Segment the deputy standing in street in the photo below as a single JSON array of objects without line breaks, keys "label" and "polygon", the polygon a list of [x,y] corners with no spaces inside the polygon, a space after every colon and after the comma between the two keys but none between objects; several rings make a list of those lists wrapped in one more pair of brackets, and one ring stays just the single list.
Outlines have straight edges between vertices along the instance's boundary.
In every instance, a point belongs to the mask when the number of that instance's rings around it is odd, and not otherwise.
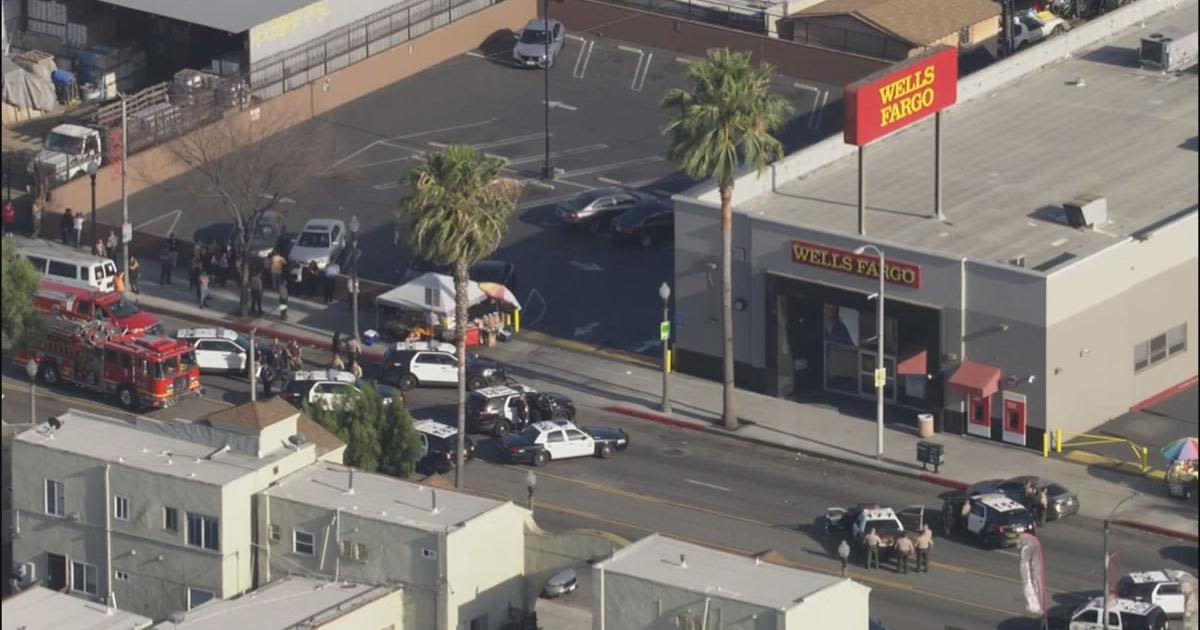
[{"label": "deputy standing in street", "polygon": [[929,554],[934,544],[931,529],[927,524],[923,529],[915,544],[916,550],[916,572],[928,572],[929,558]]},{"label": "deputy standing in street", "polygon": [[250,280],[251,308],[251,312],[256,316],[263,316],[262,299],[263,290],[262,279],[262,273],[260,269],[255,269],[252,273]]},{"label": "deputy standing in street", "polygon": [[867,569],[879,568],[879,551],[881,540],[874,528],[871,528],[863,539],[867,549]]},{"label": "deputy standing in street", "polygon": [[841,561],[841,573],[842,577],[846,577],[848,560],[851,550],[847,540],[843,539],[839,545],[837,551]]},{"label": "deputy standing in street", "polygon": [[909,560],[912,556],[914,552],[914,545],[911,539],[904,535],[900,535],[897,539],[895,544],[895,548],[897,556],[897,568],[899,573],[907,574],[908,570]]},{"label": "deputy standing in street", "polygon": [[325,305],[332,303],[337,281],[337,277],[340,272],[340,266],[335,262],[331,261],[322,272],[323,276],[323,296]]}]

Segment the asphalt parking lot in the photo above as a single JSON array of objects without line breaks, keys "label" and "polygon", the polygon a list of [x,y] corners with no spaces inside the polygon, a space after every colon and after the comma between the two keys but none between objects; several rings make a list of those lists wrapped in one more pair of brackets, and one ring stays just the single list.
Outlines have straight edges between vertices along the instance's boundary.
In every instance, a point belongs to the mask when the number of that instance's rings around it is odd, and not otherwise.
[{"label": "asphalt parking lot", "polygon": [[[673,255],[668,243],[642,250],[618,245],[606,237],[572,233],[558,227],[552,207],[561,200],[593,188],[616,184],[669,194],[691,185],[667,160],[661,128],[667,117],[658,102],[670,87],[687,87],[682,55],[613,40],[571,37],[551,73],[551,158],[559,175],[552,184],[537,180],[544,157],[543,72],[513,68],[509,63],[511,43],[501,34],[479,48],[339,108],[299,129],[329,140],[313,149],[329,156],[326,170],[283,204],[290,230],[295,231],[309,218],[359,216],[362,248],[361,276],[388,283],[398,282],[412,254],[402,238],[396,243],[393,215],[400,199],[411,192],[401,180],[426,151],[457,143],[509,159],[510,174],[528,182],[508,233],[495,258],[516,263],[520,284],[518,296],[524,307],[523,325],[549,334],[636,352],[654,352],[661,315],[657,287],[672,276]],[[227,215],[199,177],[190,173],[130,197],[130,217],[137,230],[165,236],[171,230],[184,239],[215,223],[228,222]],[[840,99],[840,90],[821,85],[807,85],[777,75],[774,88],[794,103],[795,115],[781,134],[789,153],[840,128],[840,115],[813,107]],[[114,203],[99,210],[100,222],[119,222],[120,205]]]}]

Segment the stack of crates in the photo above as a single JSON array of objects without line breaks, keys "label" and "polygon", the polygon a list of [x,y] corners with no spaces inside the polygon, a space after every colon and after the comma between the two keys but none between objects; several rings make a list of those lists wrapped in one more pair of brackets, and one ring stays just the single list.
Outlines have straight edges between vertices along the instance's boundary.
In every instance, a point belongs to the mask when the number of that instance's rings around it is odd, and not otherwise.
[{"label": "stack of crates", "polygon": [[29,0],[28,27],[30,31],[55,36],[67,47],[77,49],[111,41],[116,36],[116,15],[111,7],[100,5],[90,0],[73,0],[69,2],[52,0]]},{"label": "stack of crates", "polygon": [[145,50],[135,45],[128,44],[120,46],[94,46],[80,51],[78,55],[79,66],[77,73],[83,83],[95,85],[103,88],[106,98],[114,98],[118,91],[125,93],[135,91],[145,85],[147,80]]}]

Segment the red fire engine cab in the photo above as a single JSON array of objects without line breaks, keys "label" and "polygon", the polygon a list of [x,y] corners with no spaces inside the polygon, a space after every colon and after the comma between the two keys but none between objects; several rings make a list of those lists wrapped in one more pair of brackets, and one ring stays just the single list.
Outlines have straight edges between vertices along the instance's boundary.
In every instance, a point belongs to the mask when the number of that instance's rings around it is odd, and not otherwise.
[{"label": "red fire engine cab", "polygon": [[31,358],[38,362],[38,377],[48,385],[65,383],[116,398],[120,405],[128,410],[168,407],[184,395],[200,395],[200,374],[192,345],[163,337],[138,333],[125,333],[110,322],[100,321],[80,322],[57,318],[48,320],[46,334],[35,347],[19,350],[14,356],[17,366],[25,365]]}]

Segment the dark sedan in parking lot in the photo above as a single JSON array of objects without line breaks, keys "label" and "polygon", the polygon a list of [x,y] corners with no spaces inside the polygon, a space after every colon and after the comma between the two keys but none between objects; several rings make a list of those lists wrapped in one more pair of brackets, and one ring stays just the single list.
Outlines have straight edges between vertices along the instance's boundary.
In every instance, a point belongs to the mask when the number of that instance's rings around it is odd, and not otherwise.
[{"label": "dark sedan in parking lot", "polygon": [[656,243],[672,240],[674,235],[674,221],[672,204],[667,199],[666,203],[650,205],[643,205],[626,211],[614,219],[612,225],[612,231],[617,238],[639,244],[642,248],[647,248]]},{"label": "dark sedan in parking lot", "polygon": [[999,492],[1022,504],[1031,503],[1026,497],[1026,486],[1031,480],[1037,490],[1047,489],[1047,510],[1046,521],[1058,520],[1078,513],[1080,506],[1078,496],[1063,486],[1051,480],[1029,475],[1023,475],[1004,480],[994,479],[976,483],[969,488],[970,494],[985,494]]},{"label": "dark sedan in parking lot", "polygon": [[581,227],[592,233],[599,233],[609,229],[614,219],[623,213],[636,209],[670,208],[670,200],[662,198],[650,193],[622,188],[612,187],[587,191],[559,203],[555,214],[568,227]]}]

